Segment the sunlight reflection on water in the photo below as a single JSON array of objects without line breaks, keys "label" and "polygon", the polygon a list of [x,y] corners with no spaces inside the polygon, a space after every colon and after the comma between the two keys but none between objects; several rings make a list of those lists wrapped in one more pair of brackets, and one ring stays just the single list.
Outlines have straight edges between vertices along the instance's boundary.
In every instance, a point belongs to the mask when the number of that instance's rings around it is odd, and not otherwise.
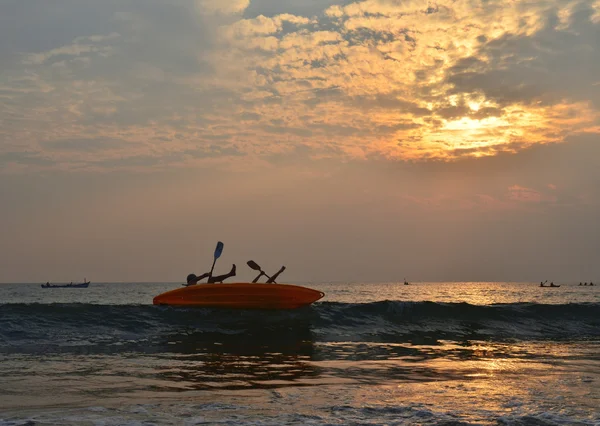
[{"label": "sunlight reflection on water", "polygon": [[[173,288],[173,284],[99,284],[86,290],[41,291],[37,286],[9,287],[13,303],[37,301],[40,305],[1,305],[0,384],[0,424],[7,423],[7,414],[18,425],[27,421],[52,424],[85,423],[113,424],[149,422],[159,424],[203,423],[318,424],[451,424],[456,421],[483,424],[593,424],[600,421],[597,408],[600,404],[600,345],[594,305],[572,305],[573,301],[593,302],[599,293],[596,289],[562,286],[557,289],[541,289],[533,283],[456,283],[314,284],[327,293],[325,303],[318,303],[309,309],[291,312],[239,312],[149,307],[152,295]],[[529,302],[523,305],[481,306],[482,304]]]},{"label": "sunlight reflection on water", "polygon": [[453,303],[467,303],[477,305],[484,305],[502,303],[542,303],[551,304],[593,302],[600,302],[600,286],[588,287],[564,284],[559,288],[540,288],[538,283],[471,282],[416,282],[406,286],[401,282],[392,282],[388,283],[327,283],[320,286],[327,294],[323,301],[335,301],[349,303],[364,303],[382,300],[426,301]]}]

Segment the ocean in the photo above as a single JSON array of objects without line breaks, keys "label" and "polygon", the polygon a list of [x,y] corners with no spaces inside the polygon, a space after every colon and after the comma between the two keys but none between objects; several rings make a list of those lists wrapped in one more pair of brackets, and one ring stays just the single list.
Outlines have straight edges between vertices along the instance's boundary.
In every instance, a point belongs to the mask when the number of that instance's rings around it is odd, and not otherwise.
[{"label": "ocean", "polygon": [[296,283],[326,292],[325,298],[309,307],[291,311],[244,311],[152,306],[153,296],[181,285],[176,283],[93,283],[86,289],[42,289],[38,284],[0,284],[0,425],[192,425],[196,424],[301,425],[600,425],[600,285],[579,287],[579,283],[562,284],[560,288],[540,288],[538,283],[476,282],[419,283]]}]

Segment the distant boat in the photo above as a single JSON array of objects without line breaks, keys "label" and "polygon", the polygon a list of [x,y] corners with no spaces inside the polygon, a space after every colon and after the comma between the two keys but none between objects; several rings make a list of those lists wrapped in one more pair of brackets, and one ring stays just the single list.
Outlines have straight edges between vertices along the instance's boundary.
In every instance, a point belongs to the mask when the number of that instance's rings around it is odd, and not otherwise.
[{"label": "distant boat", "polygon": [[89,285],[91,281],[84,281],[83,283],[79,283],[59,284],[50,284],[48,281],[46,284],[42,284],[41,287],[44,288],[87,288]]},{"label": "distant boat", "polygon": [[544,285],[544,283],[540,283],[540,287],[551,288],[558,288],[562,285],[556,285],[552,283],[551,283],[548,285]]},{"label": "distant boat", "polygon": [[404,285],[409,285],[409,283],[404,277]]}]

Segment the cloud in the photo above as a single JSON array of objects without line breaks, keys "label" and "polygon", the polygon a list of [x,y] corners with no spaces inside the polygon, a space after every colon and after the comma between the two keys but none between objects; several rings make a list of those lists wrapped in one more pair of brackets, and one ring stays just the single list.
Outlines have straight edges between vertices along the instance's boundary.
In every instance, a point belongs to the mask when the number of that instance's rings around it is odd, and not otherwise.
[{"label": "cloud", "polygon": [[[464,157],[481,157],[520,152],[534,145],[568,141],[573,134],[598,133],[600,46],[597,3],[589,1],[503,2],[441,1],[433,5],[409,1],[373,0],[296,5],[289,2],[187,0],[176,4],[157,0],[96,5],[86,0],[71,12],[89,27],[89,31],[65,37],[51,37],[36,50],[31,43],[17,57],[11,52],[2,73],[0,116],[0,152],[36,152],[42,156],[50,141],[98,141],[96,154],[109,160],[118,150],[108,141],[120,141],[127,156],[153,157],[157,152],[173,160],[172,166],[189,164],[174,160],[187,149],[209,150],[216,140],[235,144],[238,161],[265,159],[302,146],[345,161],[351,157],[364,160],[383,158],[393,161],[455,161]],[[50,14],[45,18],[22,6],[16,15],[21,23],[42,22],[43,31],[62,21]],[[91,161],[72,145],[72,162]],[[64,151],[60,164],[68,164],[68,150]],[[20,30],[10,26],[13,36]]]},{"label": "cloud", "polygon": [[110,41],[120,37],[120,35],[114,32],[106,35],[97,35],[86,37],[77,37],[72,44],[40,53],[29,54],[23,62],[26,64],[33,64],[38,65],[46,63],[51,59],[63,60],[74,59],[72,57],[91,56],[91,54],[103,56],[111,55],[111,46],[102,46],[101,43]]},{"label": "cloud", "polygon": [[509,190],[508,198],[515,201],[528,202],[532,202],[537,203],[541,202],[544,198],[541,193],[530,188],[523,187],[518,185],[514,185],[508,188],[508,192]]},{"label": "cloud", "polygon": [[198,10],[202,13],[215,14],[236,14],[241,13],[247,8],[250,3],[250,0],[229,0],[225,1],[215,0],[196,0],[196,6]]}]

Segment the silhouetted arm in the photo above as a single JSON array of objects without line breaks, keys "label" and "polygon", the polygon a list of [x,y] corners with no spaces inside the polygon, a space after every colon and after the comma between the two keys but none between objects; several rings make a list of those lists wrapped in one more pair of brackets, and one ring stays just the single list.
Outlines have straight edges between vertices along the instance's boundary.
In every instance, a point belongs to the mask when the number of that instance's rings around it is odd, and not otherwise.
[{"label": "silhouetted arm", "polygon": [[201,280],[207,277],[209,277],[210,274],[209,273],[205,273],[192,279],[187,282],[187,286],[194,285],[198,283]]},{"label": "silhouetted arm", "polygon": [[282,266],[281,269],[268,280],[267,283],[275,283],[275,281],[277,278],[286,268],[285,266]]}]

